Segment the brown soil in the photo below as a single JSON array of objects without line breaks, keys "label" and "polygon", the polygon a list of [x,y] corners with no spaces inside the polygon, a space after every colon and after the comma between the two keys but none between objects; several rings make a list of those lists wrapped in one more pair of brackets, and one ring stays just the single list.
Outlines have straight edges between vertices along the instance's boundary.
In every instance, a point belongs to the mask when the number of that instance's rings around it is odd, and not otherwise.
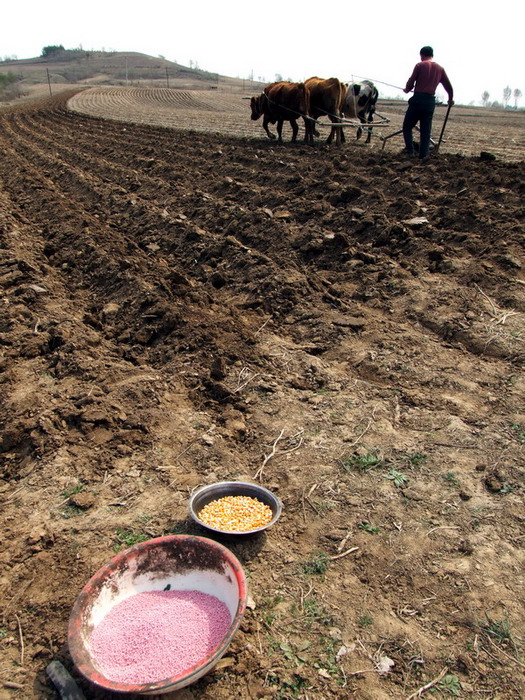
[{"label": "brown soil", "polygon": [[[217,480],[255,477],[279,494],[283,502],[283,518],[265,536],[223,540],[246,566],[253,601],[227,656],[212,673],[172,698],[225,700],[235,698],[401,700],[435,680],[422,697],[523,698],[525,388],[524,163],[468,157],[444,151],[425,165],[399,158],[397,147],[347,143],[344,148],[269,143],[257,122],[247,138],[120,123],[66,110],[67,94],[0,114],[0,351],[1,413],[0,698],[57,698],[44,669],[56,657],[73,672],[88,698],[111,698],[76,675],[68,653],[66,634],[70,609],[87,579],[123,545],[173,531],[207,535],[187,519],[187,500],[193,488]],[[486,151],[470,129],[471,148]]]}]

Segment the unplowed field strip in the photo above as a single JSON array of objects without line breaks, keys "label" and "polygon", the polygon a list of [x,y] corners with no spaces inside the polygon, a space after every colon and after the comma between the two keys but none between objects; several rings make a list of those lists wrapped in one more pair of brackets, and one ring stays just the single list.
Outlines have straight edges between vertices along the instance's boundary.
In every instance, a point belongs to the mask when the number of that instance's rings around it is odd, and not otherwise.
[{"label": "unplowed field strip", "polygon": [[[164,126],[179,129],[255,138],[265,138],[260,121],[251,122],[248,96],[216,91],[184,91],[165,88],[139,88],[97,87],[88,89],[75,95],[69,102],[69,109],[94,116],[122,121]],[[525,156],[525,116],[523,111],[498,113],[459,106],[455,106],[451,112],[441,148],[443,152],[477,156],[482,151],[488,151],[507,161],[523,160]],[[377,111],[390,119],[388,127],[378,126],[375,131],[374,147],[381,148],[383,144],[378,137],[392,134],[401,128],[406,103],[387,103],[382,105],[380,100]],[[438,140],[446,110],[438,106],[434,121],[434,140]],[[396,152],[402,147],[402,136],[397,136],[385,142],[385,147]],[[347,127],[349,144],[354,140],[355,128]],[[328,132],[321,127],[321,135],[324,140]],[[329,120],[322,119],[321,124],[325,123]]]}]

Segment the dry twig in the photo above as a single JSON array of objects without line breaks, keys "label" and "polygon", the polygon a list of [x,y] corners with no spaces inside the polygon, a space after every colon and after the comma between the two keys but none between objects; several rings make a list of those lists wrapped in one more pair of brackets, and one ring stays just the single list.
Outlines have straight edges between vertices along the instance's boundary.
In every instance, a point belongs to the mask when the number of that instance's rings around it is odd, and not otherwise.
[{"label": "dry twig", "polygon": [[445,529],[461,529],[457,526],[438,526],[433,528],[427,532],[427,536],[428,536],[432,533],[438,530]]},{"label": "dry twig", "polygon": [[295,451],[301,447],[303,440],[302,430],[297,433],[290,438],[292,439],[300,435],[299,443],[294,447],[283,451],[278,453],[276,449],[277,443],[283,438],[284,432],[283,428],[280,433],[274,442],[272,446],[272,450],[269,454],[264,456],[264,460],[262,465],[256,472],[254,476],[255,479],[260,478],[267,463],[277,454],[280,456],[291,453]]},{"label": "dry twig", "polygon": [[346,556],[351,553],[356,551],[360,548],[356,546],[349,549],[342,553],[328,557],[328,559],[333,561],[334,560],[339,559]]},{"label": "dry twig", "polygon": [[[370,428],[375,419],[375,407],[372,411],[372,415],[368,421],[367,425],[354,441],[345,447],[345,451],[357,445],[358,443]],[[339,458],[342,459],[343,455]]]},{"label": "dry twig", "polygon": [[487,636],[487,638],[491,645],[500,653],[508,659],[512,661],[521,667],[525,669],[525,664],[521,662],[517,659],[511,655],[507,653],[499,647]]},{"label": "dry twig", "polygon": [[235,389],[234,388],[233,393],[236,393],[240,391],[257,377],[260,376],[260,373],[254,373]]},{"label": "dry twig", "polygon": [[412,700],[415,698],[421,697],[423,693],[431,688],[441,681],[448,671],[448,667],[445,667],[436,678],[420,688],[408,697],[407,700]]},{"label": "dry twig", "polygon": [[489,302],[492,307],[492,311],[488,311],[497,325],[499,324],[503,325],[506,321],[509,316],[515,315],[519,312],[511,311],[505,312],[498,308],[496,305],[488,295],[484,293],[482,289],[478,285],[474,285],[480,294]]},{"label": "dry twig", "polygon": [[20,642],[20,665],[23,666],[24,664],[24,654],[25,648],[22,631],[21,624],[19,618],[17,614],[15,614],[15,617],[17,622]]}]

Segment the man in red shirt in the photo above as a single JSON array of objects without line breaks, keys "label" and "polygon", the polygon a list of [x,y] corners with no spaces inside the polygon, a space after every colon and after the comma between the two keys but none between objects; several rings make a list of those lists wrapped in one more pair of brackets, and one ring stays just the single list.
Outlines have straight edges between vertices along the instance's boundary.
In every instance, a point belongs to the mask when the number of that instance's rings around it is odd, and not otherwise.
[{"label": "man in red shirt", "polygon": [[420,126],[420,135],[419,158],[424,158],[428,156],[430,143],[433,114],[435,107],[435,91],[438,85],[442,84],[448,95],[448,104],[453,106],[453,88],[445,71],[440,65],[432,61],[433,55],[433,48],[425,45],[420,51],[421,62],[417,63],[403,91],[408,94],[414,88],[414,93],[408,102],[408,107],[403,124],[403,133],[407,154],[414,155],[414,148],[412,131],[418,122]]}]

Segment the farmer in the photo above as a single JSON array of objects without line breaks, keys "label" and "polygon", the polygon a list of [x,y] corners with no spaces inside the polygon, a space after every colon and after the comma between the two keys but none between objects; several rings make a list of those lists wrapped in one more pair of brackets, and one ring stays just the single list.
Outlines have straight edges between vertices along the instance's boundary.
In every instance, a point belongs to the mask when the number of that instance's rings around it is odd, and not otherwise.
[{"label": "farmer", "polygon": [[403,124],[403,133],[407,154],[414,155],[414,148],[412,130],[419,121],[420,127],[420,135],[419,158],[422,159],[428,156],[430,143],[433,114],[435,107],[435,91],[438,85],[442,84],[448,95],[448,105],[453,106],[453,88],[443,67],[432,61],[433,55],[433,48],[425,45],[420,51],[421,62],[417,63],[403,91],[408,94],[414,88],[414,94],[409,100]]}]

